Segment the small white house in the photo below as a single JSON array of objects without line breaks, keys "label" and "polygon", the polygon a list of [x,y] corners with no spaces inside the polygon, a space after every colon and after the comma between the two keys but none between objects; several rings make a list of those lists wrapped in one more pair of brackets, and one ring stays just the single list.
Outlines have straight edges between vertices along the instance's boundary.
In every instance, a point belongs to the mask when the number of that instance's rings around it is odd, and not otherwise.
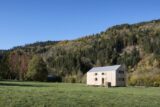
[{"label": "small white house", "polygon": [[123,66],[119,65],[115,65],[113,66],[97,67],[92,68],[92,69],[87,72],[87,85],[103,86],[110,86],[108,87],[112,86],[114,87],[115,86],[124,86],[126,85],[125,70]]}]

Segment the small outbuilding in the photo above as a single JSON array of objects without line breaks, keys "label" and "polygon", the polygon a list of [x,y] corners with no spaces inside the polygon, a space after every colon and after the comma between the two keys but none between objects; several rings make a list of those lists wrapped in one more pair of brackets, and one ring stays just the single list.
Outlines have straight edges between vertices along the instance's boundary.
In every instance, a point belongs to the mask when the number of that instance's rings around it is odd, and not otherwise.
[{"label": "small outbuilding", "polygon": [[112,66],[98,67],[96,67],[93,68],[87,72],[87,85],[103,86],[107,86],[109,87],[114,86],[112,87],[121,86],[126,86],[126,75],[125,68],[121,65],[116,65]]},{"label": "small outbuilding", "polygon": [[47,81],[50,82],[62,82],[62,80],[60,76],[58,76],[50,74],[49,76],[48,74]]}]

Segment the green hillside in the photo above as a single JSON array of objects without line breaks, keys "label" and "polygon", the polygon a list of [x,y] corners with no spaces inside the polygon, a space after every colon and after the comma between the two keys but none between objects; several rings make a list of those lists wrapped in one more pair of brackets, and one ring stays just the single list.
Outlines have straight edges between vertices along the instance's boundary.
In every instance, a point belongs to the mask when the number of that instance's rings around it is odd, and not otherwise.
[{"label": "green hillside", "polygon": [[99,33],[74,40],[68,41],[69,40],[63,41],[55,41],[39,42],[31,44],[24,46],[16,47],[10,50],[4,52],[0,50],[0,79],[13,79],[24,80],[28,79],[26,75],[31,61],[35,56],[35,55],[41,57],[46,65],[49,74],[52,74],[59,78],[64,82],[85,82],[85,75],[88,70],[94,66],[104,66],[118,64],[126,65],[128,73],[128,81],[127,81],[129,85],[139,85],[156,86],[160,86],[160,20],[154,20],[152,21],[139,23],[130,25],[126,24],[114,26],[100,33]]}]

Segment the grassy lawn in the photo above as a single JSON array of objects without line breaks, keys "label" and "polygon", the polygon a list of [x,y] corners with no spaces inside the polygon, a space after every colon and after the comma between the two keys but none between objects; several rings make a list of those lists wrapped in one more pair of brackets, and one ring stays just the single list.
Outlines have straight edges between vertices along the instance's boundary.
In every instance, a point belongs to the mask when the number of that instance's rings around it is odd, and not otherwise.
[{"label": "grassy lawn", "polygon": [[135,88],[131,87],[125,88],[113,88],[93,87],[86,86],[85,84],[80,84],[50,83],[28,82],[8,82],[0,81],[0,107],[159,107],[160,105],[160,88]]}]

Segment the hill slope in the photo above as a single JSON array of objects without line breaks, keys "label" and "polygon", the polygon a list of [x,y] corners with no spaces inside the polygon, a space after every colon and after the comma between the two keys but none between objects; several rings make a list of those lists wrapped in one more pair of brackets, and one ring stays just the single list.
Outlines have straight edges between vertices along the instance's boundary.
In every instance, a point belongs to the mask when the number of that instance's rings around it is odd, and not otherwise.
[{"label": "hill slope", "polygon": [[154,20],[152,21],[139,23],[131,25],[127,24],[120,25],[114,26],[110,28],[103,32],[92,35],[74,40],[73,41],[43,42],[32,44],[22,47],[17,47],[6,52],[1,54],[0,63],[0,68],[1,78],[9,79],[8,78],[15,79],[13,78],[21,79],[25,79],[25,75],[27,71],[28,64],[34,55],[38,55],[42,57],[47,65],[47,68],[50,74],[56,75],[62,78],[62,81],[71,82],[81,82],[85,81],[84,76],[87,71],[94,66],[103,66],[117,64],[124,64],[128,69],[128,83],[132,85],[152,85],[156,86],[160,85],[160,20]]}]

